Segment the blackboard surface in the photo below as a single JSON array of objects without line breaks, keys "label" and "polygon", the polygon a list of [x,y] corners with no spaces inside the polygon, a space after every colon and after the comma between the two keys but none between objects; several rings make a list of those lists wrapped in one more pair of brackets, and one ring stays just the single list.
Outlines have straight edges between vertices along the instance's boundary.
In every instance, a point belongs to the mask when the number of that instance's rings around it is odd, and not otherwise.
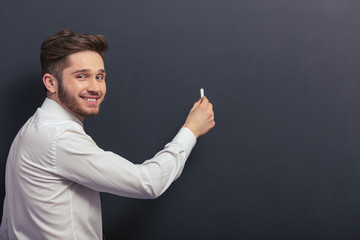
[{"label": "blackboard surface", "polygon": [[360,239],[360,80],[360,2],[347,0],[223,0],[83,1],[19,1],[0,1],[1,100],[0,169],[0,203],[2,208],[6,157],[12,141],[18,130],[41,104],[44,98],[39,61],[39,47],[44,38],[62,28],[93,34],[103,34],[109,39],[110,47],[106,58],[108,94],[100,115],[85,120],[85,129],[103,149],[115,152],[135,163],[140,163],[150,158],[170,140],[182,125],[191,106],[199,97],[199,89],[204,87],[206,96],[214,103],[216,127],[208,134],[200,138],[188,161],[181,177],[160,198],[153,200],[135,200],[102,193],[104,234],[109,239],[287,239]]}]

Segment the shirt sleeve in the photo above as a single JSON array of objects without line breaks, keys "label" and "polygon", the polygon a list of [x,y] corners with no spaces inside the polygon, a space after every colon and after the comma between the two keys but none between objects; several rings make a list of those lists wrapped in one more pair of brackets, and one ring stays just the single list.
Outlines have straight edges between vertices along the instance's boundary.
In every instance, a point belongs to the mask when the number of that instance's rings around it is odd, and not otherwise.
[{"label": "shirt sleeve", "polygon": [[190,130],[182,127],[173,140],[165,146],[163,150],[157,153],[152,159],[148,160],[141,164],[135,164],[112,152],[103,150],[97,146],[95,142],[83,130],[75,129],[67,130],[58,136],[55,142],[55,154],[56,170],[57,174],[67,179],[97,191],[110,193],[126,197],[139,198],[155,198],[161,195],[170,185],[175,180],[179,177],[184,167],[186,161],[190,153],[196,142],[196,138]]}]

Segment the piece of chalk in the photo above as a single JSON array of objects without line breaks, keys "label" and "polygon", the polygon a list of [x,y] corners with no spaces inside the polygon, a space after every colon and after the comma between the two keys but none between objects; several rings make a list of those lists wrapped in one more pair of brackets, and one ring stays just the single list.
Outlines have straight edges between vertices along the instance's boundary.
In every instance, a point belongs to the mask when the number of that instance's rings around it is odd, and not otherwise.
[{"label": "piece of chalk", "polygon": [[202,87],[200,90],[200,95],[202,99],[204,96],[204,89]]}]

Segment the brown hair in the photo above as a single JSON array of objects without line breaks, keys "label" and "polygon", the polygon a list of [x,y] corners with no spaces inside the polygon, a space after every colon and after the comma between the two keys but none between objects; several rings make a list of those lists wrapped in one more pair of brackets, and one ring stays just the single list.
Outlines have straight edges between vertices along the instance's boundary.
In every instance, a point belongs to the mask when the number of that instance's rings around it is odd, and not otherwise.
[{"label": "brown hair", "polygon": [[100,54],[104,60],[104,55],[108,47],[108,43],[105,37],[101,35],[89,35],[75,32],[69,29],[63,29],[45,39],[41,46],[40,61],[41,62],[42,74],[49,73],[53,75],[60,81],[61,81],[63,69],[67,67],[67,57],[71,54],[87,50],[94,51]]}]

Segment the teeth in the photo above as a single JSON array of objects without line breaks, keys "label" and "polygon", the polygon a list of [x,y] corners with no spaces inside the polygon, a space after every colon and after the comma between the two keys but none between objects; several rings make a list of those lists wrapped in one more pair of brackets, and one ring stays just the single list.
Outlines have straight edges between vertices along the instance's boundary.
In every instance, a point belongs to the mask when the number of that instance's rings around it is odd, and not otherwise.
[{"label": "teeth", "polygon": [[96,100],[97,99],[87,98],[83,98],[88,101],[95,102]]}]

